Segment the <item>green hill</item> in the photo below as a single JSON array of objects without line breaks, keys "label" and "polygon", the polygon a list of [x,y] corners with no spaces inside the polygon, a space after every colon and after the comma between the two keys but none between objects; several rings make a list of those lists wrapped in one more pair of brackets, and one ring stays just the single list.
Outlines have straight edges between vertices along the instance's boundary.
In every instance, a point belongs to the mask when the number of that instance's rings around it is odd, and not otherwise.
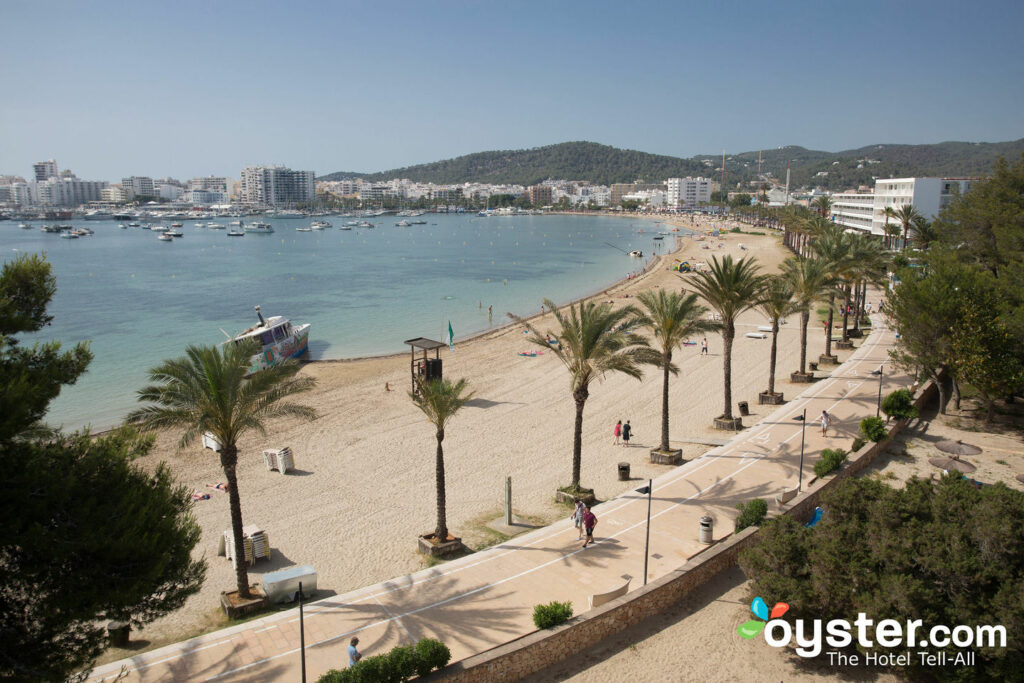
[{"label": "green hill", "polygon": [[[647,182],[661,182],[667,178],[700,175],[719,179],[722,155],[697,155],[689,159],[621,149],[590,142],[567,142],[532,149],[487,151],[435,162],[374,173],[335,172],[324,176],[319,180],[336,180],[359,177],[370,182],[404,177],[414,181],[447,184],[473,182],[531,185],[547,179],[581,180],[604,185],[641,179]],[[810,150],[795,145],[762,151],[761,172],[784,182],[787,162],[791,162],[791,187],[820,186],[831,190],[872,184],[875,177],[942,176],[960,175],[975,176],[989,172],[998,156],[1015,159],[1024,153],[1024,139],[994,143],[948,142],[925,145],[874,145],[838,152]],[[726,155],[726,185],[731,188],[756,178],[758,164],[758,151]]]}]

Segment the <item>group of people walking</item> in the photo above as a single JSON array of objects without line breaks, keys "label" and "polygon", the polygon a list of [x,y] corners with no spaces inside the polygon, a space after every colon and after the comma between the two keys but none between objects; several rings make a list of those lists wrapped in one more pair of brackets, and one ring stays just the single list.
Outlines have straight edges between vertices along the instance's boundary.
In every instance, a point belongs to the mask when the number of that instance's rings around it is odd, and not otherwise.
[{"label": "group of people walking", "polygon": [[615,426],[613,431],[614,435],[614,445],[620,445],[620,437],[621,439],[621,445],[628,446],[632,433],[632,428],[629,420],[626,420],[624,425],[620,419]]},{"label": "group of people walking", "polygon": [[[582,548],[586,548],[590,544],[594,542],[593,536],[593,532],[598,520],[590,508],[583,502],[579,499],[575,499],[573,512],[570,517],[578,531],[578,540],[584,541]],[[585,541],[584,538],[584,531],[586,536]]]}]

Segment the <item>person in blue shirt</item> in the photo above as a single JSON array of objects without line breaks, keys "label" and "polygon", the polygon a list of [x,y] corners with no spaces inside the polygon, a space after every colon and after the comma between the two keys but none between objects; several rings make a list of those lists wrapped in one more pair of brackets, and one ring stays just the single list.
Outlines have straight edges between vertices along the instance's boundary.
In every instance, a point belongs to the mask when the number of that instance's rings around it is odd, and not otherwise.
[{"label": "person in blue shirt", "polygon": [[349,668],[353,667],[362,657],[357,648],[359,641],[358,637],[353,637],[350,641],[350,645],[348,646],[349,662]]}]

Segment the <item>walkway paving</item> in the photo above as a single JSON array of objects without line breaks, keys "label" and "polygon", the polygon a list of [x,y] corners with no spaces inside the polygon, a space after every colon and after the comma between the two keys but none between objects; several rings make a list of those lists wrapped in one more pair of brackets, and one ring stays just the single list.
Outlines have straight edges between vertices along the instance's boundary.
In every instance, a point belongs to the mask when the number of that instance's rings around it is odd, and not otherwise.
[{"label": "walkway paving", "polygon": [[[430,569],[315,602],[305,608],[307,680],[313,681],[328,669],[347,666],[347,641],[357,633],[363,655],[372,655],[426,637],[437,637],[451,648],[454,661],[478,653],[533,631],[532,606],[553,600],[571,600],[577,612],[585,611],[589,595],[610,590],[630,576],[632,589],[642,584],[647,496],[629,492],[597,507],[596,545],[582,549],[569,520],[515,538],[499,546]],[[700,550],[697,520],[706,513],[715,520],[715,539],[730,533],[737,503],[759,497],[771,500],[782,488],[797,486],[802,425],[793,419],[807,409],[804,484],[813,476],[813,465],[824,447],[849,448],[861,418],[874,415],[880,379],[870,374],[884,362],[895,335],[881,326],[829,377],[810,385],[798,398],[768,414],[751,416],[759,422],[720,447],[655,479],[651,517],[649,581],[667,574]],[[253,681],[300,680],[298,612],[297,608],[97,668],[93,680],[111,680],[124,666],[131,681]],[[910,383],[909,377],[887,366],[881,381],[883,394]],[[823,438],[818,418],[823,408],[834,416],[829,436]]]}]

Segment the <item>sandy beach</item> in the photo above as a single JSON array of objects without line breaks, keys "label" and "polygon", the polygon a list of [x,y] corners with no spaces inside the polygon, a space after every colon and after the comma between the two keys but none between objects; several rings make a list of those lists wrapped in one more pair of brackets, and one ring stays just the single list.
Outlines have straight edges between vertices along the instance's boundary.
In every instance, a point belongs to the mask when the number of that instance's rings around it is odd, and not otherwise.
[{"label": "sandy beach", "polygon": [[[319,576],[319,599],[424,568],[415,537],[433,529],[435,506],[433,461],[435,444],[433,429],[409,399],[409,355],[307,364],[301,372],[318,380],[317,388],[300,399],[318,410],[320,418],[309,423],[284,420],[271,423],[266,438],[253,433],[241,440],[238,473],[244,522],[266,529],[274,555],[255,564],[249,575],[254,583],[262,573],[297,564],[313,564]],[[534,524],[544,524],[569,513],[553,501],[554,490],[570,480],[573,409],[566,370],[553,355],[518,356],[529,348],[521,326],[509,325],[467,341],[456,340],[455,351],[441,350],[446,378],[466,377],[477,398],[448,425],[445,442],[449,527],[475,549],[503,539],[485,526],[502,515],[505,476],[512,476],[514,513]],[[648,463],[648,450],[657,444],[660,431],[661,375],[652,367],[641,381],[614,375],[592,387],[584,418],[583,482],[605,500],[635,484],[617,480],[617,462],[630,462],[634,479],[657,476],[668,468]],[[218,538],[230,527],[227,496],[204,486],[224,480],[216,454],[197,445],[177,450],[178,433],[162,433],[143,466],[168,461],[181,482],[211,496],[194,507],[204,535],[195,553],[206,558],[210,566],[204,588],[180,610],[135,633],[136,648],[159,646],[225,625],[217,603],[220,592],[235,586],[231,563],[217,555]],[[722,409],[722,363],[720,338],[709,334],[710,357],[700,357],[697,345],[676,352],[680,376],[671,380],[671,435],[688,459],[710,448],[686,439],[728,438],[710,426]],[[787,255],[775,235],[728,234],[701,242],[681,237],[676,254],[661,257],[644,276],[618,283],[594,298],[625,306],[642,289],[685,286],[685,278],[668,269],[674,258],[704,262],[712,255],[756,256],[764,272],[773,272]],[[750,401],[752,414],[744,423],[752,424],[769,411],[756,405],[757,393],[766,388],[770,341],[743,337],[766,320],[753,310],[741,316],[733,352],[733,401]],[[800,389],[786,380],[799,361],[798,325],[795,316],[780,332],[777,389],[792,397]],[[284,476],[264,468],[261,449],[282,446],[293,449],[297,471]],[[619,418],[635,426],[631,448],[613,445],[612,427]],[[808,356],[815,358],[822,347],[820,328],[809,333]],[[551,314],[533,319],[541,332],[554,328]],[[111,649],[103,662],[130,655],[126,650]],[[706,219],[694,228],[731,227]],[[417,337],[422,331],[409,329],[407,337]],[[495,324],[506,321],[496,309]]]}]

